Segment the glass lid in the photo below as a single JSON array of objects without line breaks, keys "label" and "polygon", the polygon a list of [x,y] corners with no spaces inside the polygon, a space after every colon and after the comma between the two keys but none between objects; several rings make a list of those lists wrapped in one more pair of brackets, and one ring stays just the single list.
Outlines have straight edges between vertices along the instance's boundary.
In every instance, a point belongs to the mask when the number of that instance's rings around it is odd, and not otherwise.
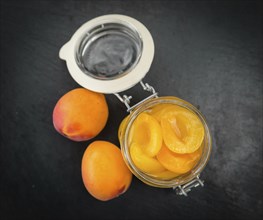
[{"label": "glass lid", "polygon": [[79,48],[76,52],[76,56],[77,62],[80,68],[87,74],[94,78],[104,80],[108,80],[120,77],[127,73],[135,67],[140,58],[142,49],[142,41],[139,35],[136,31],[121,24],[115,23],[107,23],[109,24],[100,25],[89,31],[86,35],[82,40],[80,44]]},{"label": "glass lid", "polygon": [[60,50],[59,56],[67,62],[67,66],[70,73],[77,83],[86,88],[97,92],[106,93],[114,93],[126,90],[138,83],[148,72],[152,62],[154,54],[154,45],[152,37],[150,33],[144,25],[138,21],[130,17],[122,15],[104,15],[91,20],[87,22],[79,28],[68,42]]}]

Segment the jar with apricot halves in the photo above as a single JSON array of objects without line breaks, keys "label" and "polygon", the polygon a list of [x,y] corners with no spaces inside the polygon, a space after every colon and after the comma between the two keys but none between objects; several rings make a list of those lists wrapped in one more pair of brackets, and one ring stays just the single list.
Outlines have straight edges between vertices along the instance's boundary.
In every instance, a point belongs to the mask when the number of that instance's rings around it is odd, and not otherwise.
[{"label": "jar with apricot halves", "polygon": [[206,121],[200,111],[191,104],[176,97],[156,97],[150,99],[135,107],[120,125],[118,134],[122,152],[126,163],[134,175],[146,184],[157,187],[168,188],[174,188],[179,195],[186,195],[190,191],[192,187],[203,186],[203,181],[198,177],[206,165],[209,159],[211,150],[211,136]]}]

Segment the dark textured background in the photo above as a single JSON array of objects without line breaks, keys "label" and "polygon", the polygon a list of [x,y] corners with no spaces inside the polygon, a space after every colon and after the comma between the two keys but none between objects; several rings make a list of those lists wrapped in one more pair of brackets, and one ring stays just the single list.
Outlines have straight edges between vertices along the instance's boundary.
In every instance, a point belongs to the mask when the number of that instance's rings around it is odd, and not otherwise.
[{"label": "dark textured background", "polygon": [[[189,219],[193,218],[214,219],[257,219],[262,217],[262,48],[262,3],[253,1],[93,1],[1,1],[1,68],[0,95],[1,105],[0,118],[1,122],[0,175],[0,219],[66,219],[100,219],[104,218],[125,219]],[[120,197],[108,202],[99,202],[88,194],[83,185],[80,170],[81,158],[86,147],[91,141],[80,143],[72,142],[61,136],[54,129],[52,123],[52,111],[58,99],[65,93],[78,86],[70,76],[64,62],[58,58],[59,49],[83,23],[97,16],[111,13],[118,13],[132,16],[145,24],[152,34],[156,49],[155,56],[151,69],[145,80],[154,86],[161,95],[175,95],[199,106],[207,119],[213,136],[213,150],[211,159],[202,175],[206,185],[202,188],[194,189],[187,198],[178,196],[169,189],[158,189],[146,185],[134,178],[131,186],[127,192]],[[118,145],[117,128],[125,113],[125,107],[112,95],[106,95],[110,111],[110,116],[106,127],[96,139],[108,140]],[[128,92],[136,97],[134,101],[144,98],[144,93],[137,87]]]}]

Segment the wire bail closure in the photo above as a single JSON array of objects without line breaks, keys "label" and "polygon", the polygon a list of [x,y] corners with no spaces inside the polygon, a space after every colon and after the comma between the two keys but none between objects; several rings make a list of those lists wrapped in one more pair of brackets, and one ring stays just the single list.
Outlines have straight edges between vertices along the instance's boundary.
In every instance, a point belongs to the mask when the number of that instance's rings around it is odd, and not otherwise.
[{"label": "wire bail closure", "polygon": [[181,195],[188,196],[188,194],[186,193],[190,192],[192,188],[195,188],[199,186],[203,187],[204,185],[204,181],[199,178],[199,175],[191,181],[183,185],[179,185],[179,186],[173,188],[176,192],[177,195]]},{"label": "wire bail closure", "polygon": [[153,94],[151,94],[151,95],[142,100],[136,104],[132,106],[130,106],[130,101],[131,103],[132,96],[129,96],[125,95],[121,96],[120,94],[116,93],[114,93],[115,96],[123,103],[124,103],[127,109],[127,112],[129,112],[133,110],[134,108],[138,106],[142,103],[152,98],[156,98],[158,97],[158,93],[155,90],[153,86],[151,86],[147,83],[143,83],[143,81],[140,81],[140,85],[142,86],[143,90],[147,91]]}]

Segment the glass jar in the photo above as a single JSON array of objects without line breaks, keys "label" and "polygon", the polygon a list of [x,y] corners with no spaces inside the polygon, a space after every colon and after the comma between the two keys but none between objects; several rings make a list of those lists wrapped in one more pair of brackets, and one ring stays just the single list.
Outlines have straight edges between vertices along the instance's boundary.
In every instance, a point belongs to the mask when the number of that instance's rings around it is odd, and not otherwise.
[{"label": "glass jar", "polygon": [[[124,122],[121,133],[120,138],[121,152],[122,150],[123,157],[127,165],[131,171],[136,177],[142,181],[147,184],[155,187],[168,188],[172,188],[177,189],[177,193],[180,194],[187,195],[187,192],[191,190],[191,188],[199,185],[203,186],[203,182],[199,178],[200,173],[205,167],[210,157],[211,149],[212,149],[210,132],[205,119],[201,112],[197,108],[191,104],[181,99],[174,97],[168,96],[170,97],[162,97],[152,98],[148,100],[143,102],[130,112],[130,114]],[[190,171],[185,174],[183,174],[169,180],[164,180],[156,178],[145,173],[138,169],[131,158],[128,141],[129,136],[132,124],[140,113],[145,112],[157,105],[161,104],[170,104],[178,106],[185,108],[193,113],[198,116],[203,125],[204,129],[204,133],[203,148],[202,152],[201,157],[195,166]]]}]

